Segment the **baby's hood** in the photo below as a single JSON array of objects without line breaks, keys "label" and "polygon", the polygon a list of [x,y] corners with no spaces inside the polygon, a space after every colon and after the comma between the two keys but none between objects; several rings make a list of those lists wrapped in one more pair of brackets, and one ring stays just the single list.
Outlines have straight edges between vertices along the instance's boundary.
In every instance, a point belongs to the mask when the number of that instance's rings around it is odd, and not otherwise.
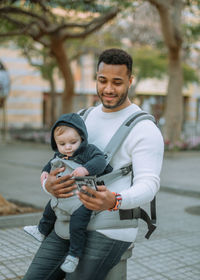
[{"label": "baby's hood", "polygon": [[52,149],[56,152],[58,151],[56,143],[54,137],[54,132],[55,128],[61,125],[65,125],[69,127],[71,127],[77,130],[82,139],[82,142],[79,148],[78,149],[79,153],[81,151],[87,146],[88,142],[88,136],[87,129],[83,120],[78,114],[74,113],[68,113],[70,114],[65,114],[61,115],[57,121],[56,121],[51,130],[51,145]]}]

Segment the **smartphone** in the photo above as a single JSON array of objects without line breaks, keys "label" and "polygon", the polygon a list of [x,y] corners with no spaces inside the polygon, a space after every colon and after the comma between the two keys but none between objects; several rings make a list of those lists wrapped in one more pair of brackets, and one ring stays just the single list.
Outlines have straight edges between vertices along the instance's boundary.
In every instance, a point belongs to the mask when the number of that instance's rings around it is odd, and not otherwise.
[{"label": "smartphone", "polygon": [[78,190],[83,192],[82,187],[85,186],[86,186],[92,189],[97,190],[97,187],[96,176],[78,176],[80,177],[76,177],[72,178],[75,179]]}]

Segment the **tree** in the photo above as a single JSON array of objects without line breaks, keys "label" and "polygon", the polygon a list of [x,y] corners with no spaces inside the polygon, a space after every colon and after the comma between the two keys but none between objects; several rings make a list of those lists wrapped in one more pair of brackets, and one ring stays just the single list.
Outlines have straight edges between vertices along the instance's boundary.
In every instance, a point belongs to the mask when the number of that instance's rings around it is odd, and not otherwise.
[{"label": "tree", "polygon": [[[168,74],[167,51],[162,40],[162,35],[159,29],[159,18],[156,9],[150,7],[150,3],[143,3],[135,8],[134,15],[129,10],[119,14],[112,23],[104,27],[96,34],[92,38],[93,42],[90,44],[94,46],[94,41],[98,42],[97,47],[97,52],[100,45],[100,49],[110,47],[121,47],[127,49],[132,56],[134,69],[134,85],[132,88],[131,95],[134,95],[136,89],[141,80],[149,78],[156,78],[161,79]],[[191,82],[198,82],[198,77],[195,71],[195,67],[191,67],[188,62],[192,61],[184,59],[182,64],[183,72],[183,83],[186,87]],[[194,30],[194,24],[189,28]],[[196,27],[195,29],[197,34]],[[188,54],[188,47],[187,52]]]},{"label": "tree", "polygon": [[[182,21],[184,9],[189,6],[195,10],[199,11],[200,4],[200,0],[146,0],[144,1],[140,0],[136,1],[132,0],[126,0],[122,2],[118,0],[110,0],[112,4],[117,3],[119,7],[124,5],[130,12],[133,7],[133,15],[135,11],[135,7],[142,5],[146,2],[150,3],[155,9],[159,15],[161,31],[163,36],[165,45],[167,49],[168,59],[168,74],[169,78],[168,85],[166,100],[166,104],[165,117],[166,122],[164,128],[164,138],[174,144],[174,143],[180,139],[181,132],[182,128],[183,116],[183,97],[182,93],[183,79],[183,71],[182,58],[184,34],[182,29],[183,25],[183,21]],[[143,17],[144,25],[146,22],[146,17]],[[200,33],[196,31],[200,29],[198,28],[194,30],[199,34]]]},{"label": "tree", "polygon": [[[168,67],[166,54],[157,48],[153,48],[149,46],[141,46],[141,47],[130,49],[129,53],[132,55],[134,66],[134,70],[135,82],[133,88],[133,93],[131,94],[135,94],[136,88],[140,81],[145,79],[152,78],[162,79],[162,78],[167,76],[167,67]],[[192,67],[188,64],[183,62],[182,66],[183,76],[183,83],[186,87],[189,83],[194,82],[198,82],[199,80],[198,76],[196,73],[196,69]]]},{"label": "tree", "polygon": [[72,102],[74,94],[74,81],[70,66],[70,59],[65,44],[68,40],[75,39],[85,38],[100,28],[106,23],[117,15],[119,9],[100,6],[91,0],[73,1],[74,0],[59,1],[61,0],[54,1],[36,0],[20,2],[22,1],[7,1],[0,1],[0,27],[1,25],[0,37],[9,37],[25,35],[31,38],[36,42],[38,42],[46,48],[49,49],[49,53],[54,57],[62,74],[64,81],[64,88],[62,96],[62,101],[63,113],[72,111]]},{"label": "tree", "polygon": [[47,81],[49,83],[50,95],[51,99],[50,116],[51,116],[50,121],[50,125],[52,126],[56,120],[56,106],[55,108],[56,100],[56,84],[54,74],[55,74],[55,70],[59,68],[54,57],[49,53],[49,49],[44,47],[44,46],[38,44],[34,44],[34,42],[31,38],[23,36],[21,36],[14,40],[17,47],[21,50],[22,55],[27,59],[30,65],[37,69],[40,73],[43,79]]},{"label": "tree", "polygon": [[166,123],[164,129],[164,135],[165,139],[173,143],[179,140],[182,128],[183,114],[183,102],[182,87],[183,83],[182,62],[181,54],[182,46],[183,39],[181,31],[181,27],[182,19],[181,21],[182,12],[184,5],[182,0],[171,1],[167,0],[166,1],[154,0],[148,0],[151,4],[155,6],[159,14],[160,18],[162,32],[164,39],[166,45],[168,50],[168,68],[169,78],[167,94],[165,115]]},{"label": "tree", "polygon": [[149,78],[156,78],[161,79],[166,73],[167,66],[166,63],[166,58],[158,49],[150,47],[151,46],[142,46],[135,48],[131,48],[129,52],[132,56],[134,65],[134,73],[135,79],[134,85],[132,88],[132,95],[134,95],[137,87],[141,80],[143,80]]}]

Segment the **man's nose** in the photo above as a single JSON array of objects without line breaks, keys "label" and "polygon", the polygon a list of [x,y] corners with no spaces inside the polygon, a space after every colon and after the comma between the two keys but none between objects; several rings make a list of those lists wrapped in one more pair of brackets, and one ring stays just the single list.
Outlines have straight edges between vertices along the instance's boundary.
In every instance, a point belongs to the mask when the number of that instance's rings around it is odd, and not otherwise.
[{"label": "man's nose", "polygon": [[114,89],[111,83],[107,83],[104,89],[104,92],[107,93],[113,93],[114,91]]}]

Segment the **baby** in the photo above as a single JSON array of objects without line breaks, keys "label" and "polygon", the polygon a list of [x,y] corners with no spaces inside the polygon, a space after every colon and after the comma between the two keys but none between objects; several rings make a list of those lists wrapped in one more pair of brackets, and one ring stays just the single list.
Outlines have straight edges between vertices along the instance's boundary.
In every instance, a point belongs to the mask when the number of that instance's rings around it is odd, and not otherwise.
[{"label": "baby", "polygon": [[[60,158],[61,160],[66,159],[80,164],[81,166],[76,168],[72,173],[73,176],[81,176],[94,175],[99,176],[111,172],[112,168],[110,165],[106,166],[106,161],[103,153],[95,146],[91,144],[88,144],[88,133],[84,122],[78,114],[73,113],[69,114],[65,114],[60,117],[53,126],[51,132],[51,148],[55,151],[54,158],[48,162],[48,163],[43,169],[42,176],[41,174],[42,181],[46,178],[51,170],[51,161]],[[83,205],[82,205],[71,215],[70,222],[70,245],[69,250],[64,262],[61,266],[61,269],[66,272],[71,273],[76,269],[84,248],[85,240],[85,234],[92,212]],[[46,236],[51,232],[54,227],[56,216],[49,202],[46,206],[38,226],[28,226],[24,227],[25,231],[40,241],[43,241]]]}]

